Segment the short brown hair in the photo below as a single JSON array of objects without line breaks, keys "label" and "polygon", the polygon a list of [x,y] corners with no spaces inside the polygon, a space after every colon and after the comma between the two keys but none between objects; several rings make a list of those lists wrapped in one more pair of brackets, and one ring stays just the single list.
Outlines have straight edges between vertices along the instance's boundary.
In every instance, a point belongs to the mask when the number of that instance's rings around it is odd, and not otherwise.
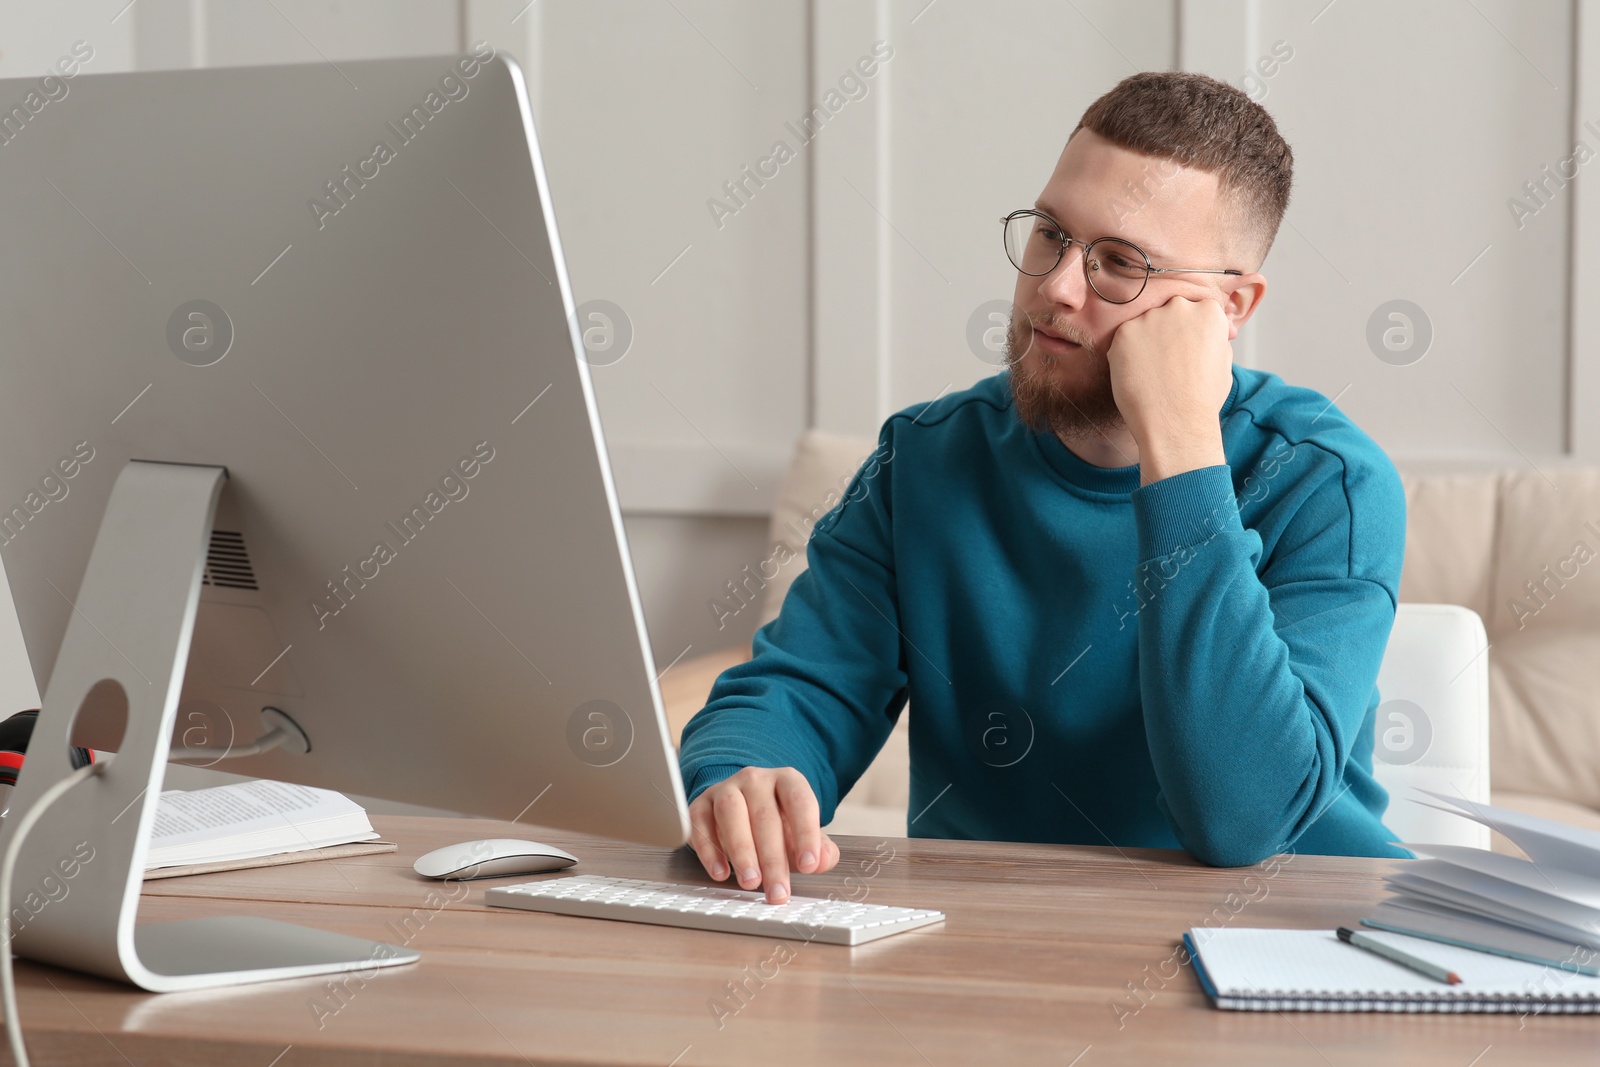
[{"label": "short brown hair", "polygon": [[1072,133],[1085,128],[1119,147],[1217,175],[1222,194],[1231,200],[1246,241],[1264,259],[1274,240],[1288,204],[1292,182],[1293,155],[1268,112],[1239,89],[1202,74],[1178,71],[1151,71],[1128,76],[1089,106]]}]

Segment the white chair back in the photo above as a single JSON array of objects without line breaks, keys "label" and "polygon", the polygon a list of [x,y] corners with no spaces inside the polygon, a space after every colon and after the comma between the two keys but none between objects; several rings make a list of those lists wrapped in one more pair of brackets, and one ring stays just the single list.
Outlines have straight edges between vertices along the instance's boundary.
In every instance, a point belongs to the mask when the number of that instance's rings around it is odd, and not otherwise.
[{"label": "white chair back", "polygon": [[1478,613],[1458,605],[1400,603],[1379,673],[1373,765],[1376,779],[1391,795],[1384,822],[1403,842],[1453,844],[1489,849],[1489,828],[1426,805],[1432,799],[1417,790],[1426,789],[1487,804],[1490,798],[1488,671],[1488,638]]}]

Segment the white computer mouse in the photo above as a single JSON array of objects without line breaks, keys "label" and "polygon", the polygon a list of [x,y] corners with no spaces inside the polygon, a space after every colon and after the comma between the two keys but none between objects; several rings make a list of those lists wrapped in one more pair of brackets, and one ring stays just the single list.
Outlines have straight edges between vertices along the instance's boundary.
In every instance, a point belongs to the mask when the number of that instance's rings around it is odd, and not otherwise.
[{"label": "white computer mouse", "polygon": [[415,861],[414,870],[421,876],[436,879],[463,879],[540,873],[570,867],[578,862],[577,857],[555,847],[531,841],[515,839],[484,839],[446,846],[424,854]]}]

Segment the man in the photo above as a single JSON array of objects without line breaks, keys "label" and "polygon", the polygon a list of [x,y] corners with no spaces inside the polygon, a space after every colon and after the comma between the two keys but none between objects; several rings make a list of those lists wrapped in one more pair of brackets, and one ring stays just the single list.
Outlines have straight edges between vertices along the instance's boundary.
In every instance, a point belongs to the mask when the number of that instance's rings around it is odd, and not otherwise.
[{"label": "man", "polygon": [[810,536],[807,560],[775,620],[755,634],[752,660],[724,672],[683,734],[681,763],[691,802],[692,846],[710,874],[784,901],[791,873],[829,870],[839,851],[819,828],[874,757],[909,699],[912,835],[1182,848],[1213,865],[1249,865],[1280,851],[1406,857],[1380,819],[1388,797],[1371,775],[1377,673],[1396,610],[1406,511],[1398,475],[1381,450],[1322,395],[1232,364],[1230,343],[1260,304],[1267,282],[1259,272],[1289,201],[1293,156],[1266,111],[1236,89],[1196,73],[1131,75],[1084,112],[1036,205],[1007,217],[1005,250],[1018,272],[1007,370],[968,389],[897,413],[881,429],[878,452]]}]

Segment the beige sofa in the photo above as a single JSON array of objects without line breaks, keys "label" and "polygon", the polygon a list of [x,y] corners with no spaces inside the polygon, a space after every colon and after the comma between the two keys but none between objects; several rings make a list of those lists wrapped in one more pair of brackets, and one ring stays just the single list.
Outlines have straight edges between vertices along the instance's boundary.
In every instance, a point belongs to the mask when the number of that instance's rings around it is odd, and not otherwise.
[{"label": "beige sofa", "polygon": [[[1523,466],[1398,463],[1408,498],[1408,533],[1400,599],[1410,602],[1454,603],[1470,607],[1482,617],[1489,636],[1492,794],[1494,802],[1600,831],[1600,469],[1540,462],[1540,469]],[[810,431],[801,441],[771,519],[770,543],[785,542],[795,557],[769,581],[753,566],[733,579],[761,626],[776,617],[789,584],[805,566],[804,543],[811,526],[839,500],[852,474],[875,447],[875,440]],[[832,832],[904,836],[909,788],[906,730],[910,705],[883,751],[838,807]],[[683,661],[662,676],[661,684],[674,736],[701,706],[718,674],[751,654],[747,645]],[[1496,834],[1496,848],[1510,847]]]}]

